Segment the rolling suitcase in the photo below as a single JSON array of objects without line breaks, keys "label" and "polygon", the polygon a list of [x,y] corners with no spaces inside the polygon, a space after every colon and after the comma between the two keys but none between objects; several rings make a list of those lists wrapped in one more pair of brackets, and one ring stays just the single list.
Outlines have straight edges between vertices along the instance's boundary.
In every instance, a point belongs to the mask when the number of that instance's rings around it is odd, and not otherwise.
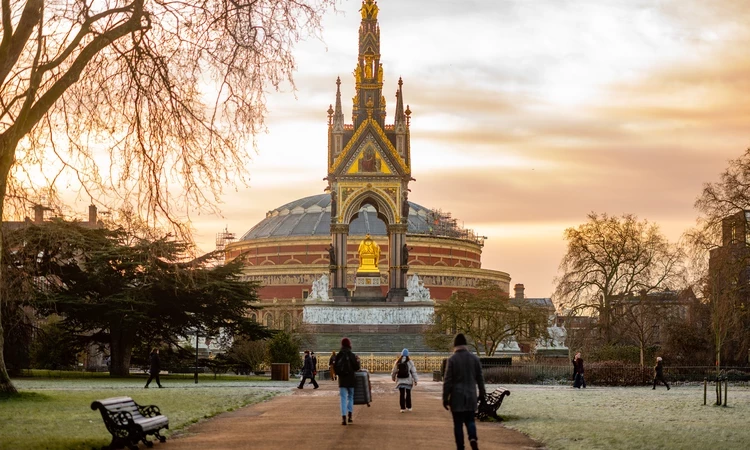
[{"label": "rolling suitcase", "polygon": [[356,372],[355,373],[354,401],[352,402],[356,405],[367,404],[368,408],[372,400],[371,387],[368,370],[363,369]]}]

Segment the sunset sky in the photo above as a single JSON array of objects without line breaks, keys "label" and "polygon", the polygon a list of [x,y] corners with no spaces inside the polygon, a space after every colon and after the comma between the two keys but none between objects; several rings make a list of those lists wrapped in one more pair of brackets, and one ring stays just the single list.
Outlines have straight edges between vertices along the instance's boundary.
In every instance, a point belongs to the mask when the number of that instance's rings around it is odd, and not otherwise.
[{"label": "sunset sky", "polygon": [[[527,296],[549,297],[564,249],[563,230],[586,221],[587,212],[630,213],[657,223],[672,241],[695,222],[693,203],[704,182],[716,180],[730,158],[738,158],[750,142],[750,2],[693,0],[665,1],[380,0],[381,49],[389,124],[393,119],[397,79],[403,76],[405,101],[411,106],[412,202],[450,212],[468,227],[488,237],[483,254],[483,267],[508,272],[513,283],[525,283]],[[356,62],[360,0],[346,0],[324,20],[323,42],[312,39],[297,46],[296,90],[269,95],[268,133],[258,138],[258,155],[249,164],[251,188],[229,189],[221,206],[224,217],[193,217],[197,240],[205,251],[213,248],[215,234],[226,226],[240,237],[271,210],[297,198],[322,193],[326,184],[327,108],[335,100],[335,78],[341,75],[345,114],[350,123],[354,82],[351,74]]]}]

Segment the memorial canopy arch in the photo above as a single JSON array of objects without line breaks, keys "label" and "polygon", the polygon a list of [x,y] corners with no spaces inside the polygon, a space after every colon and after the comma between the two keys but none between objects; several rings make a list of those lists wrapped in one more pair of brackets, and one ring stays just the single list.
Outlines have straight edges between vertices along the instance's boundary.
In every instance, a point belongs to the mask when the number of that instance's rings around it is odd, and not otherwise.
[{"label": "memorial canopy arch", "polygon": [[396,108],[394,124],[385,125],[386,103],[383,93],[383,69],[380,63],[380,31],[377,18],[379,9],[373,0],[365,0],[361,9],[362,19],[359,31],[359,57],[353,73],[356,93],[352,100],[352,124],[345,124],[341,96],[341,79],[337,79],[336,104],[330,106],[328,112],[328,190],[331,196],[331,295],[335,301],[350,301],[347,283],[347,242],[350,224],[358,215],[363,206],[371,205],[386,225],[388,236],[388,254],[381,256],[381,261],[388,264],[388,294],[383,300],[402,301],[406,294],[406,262],[403,256],[409,211],[408,198],[408,187],[411,177],[409,138],[409,123],[411,111],[404,107],[402,89],[403,83],[399,78],[396,96]]}]

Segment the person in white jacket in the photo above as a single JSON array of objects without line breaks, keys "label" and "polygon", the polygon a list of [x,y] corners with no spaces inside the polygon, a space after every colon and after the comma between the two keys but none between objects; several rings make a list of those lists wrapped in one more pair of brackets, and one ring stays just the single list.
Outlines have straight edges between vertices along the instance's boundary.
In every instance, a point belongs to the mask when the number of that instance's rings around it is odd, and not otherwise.
[{"label": "person in white jacket", "polygon": [[412,411],[411,389],[417,385],[418,377],[415,365],[410,359],[408,349],[403,349],[395,363],[391,373],[392,379],[396,383],[399,390],[399,398],[401,413],[408,411]]}]

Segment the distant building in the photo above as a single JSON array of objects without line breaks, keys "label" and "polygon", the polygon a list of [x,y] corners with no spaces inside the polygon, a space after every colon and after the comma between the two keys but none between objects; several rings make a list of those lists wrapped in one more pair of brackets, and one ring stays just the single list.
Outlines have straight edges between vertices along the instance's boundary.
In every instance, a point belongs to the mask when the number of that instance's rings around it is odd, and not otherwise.
[{"label": "distant building", "polygon": [[642,316],[650,315],[649,320],[644,323],[652,327],[655,338],[652,344],[659,345],[665,340],[665,325],[671,320],[692,321],[697,299],[692,289],[688,288],[681,291],[667,290],[647,293],[622,295],[613,297],[614,314],[622,320],[628,320],[627,313],[628,309],[632,308]]},{"label": "distant building", "polygon": [[709,260],[709,279],[707,289],[707,295],[710,302],[718,302],[713,310],[733,323],[731,327],[732,338],[725,341],[722,363],[737,364],[745,364],[750,361],[750,210],[742,210],[722,220],[722,245],[711,250]]},{"label": "distant building", "polygon": [[[9,231],[23,228],[31,224],[40,225],[45,222],[45,212],[52,210],[49,208],[39,204],[33,206],[34,215],[33,219],[26,216],[23,221],[2,221],[2,231]],[[78,225],[85,228],[99,228],[103,226],[102,222],[98,220],[98,210],[95,205],[91,204],[88,209],[88,221],[77,221]]]}]

